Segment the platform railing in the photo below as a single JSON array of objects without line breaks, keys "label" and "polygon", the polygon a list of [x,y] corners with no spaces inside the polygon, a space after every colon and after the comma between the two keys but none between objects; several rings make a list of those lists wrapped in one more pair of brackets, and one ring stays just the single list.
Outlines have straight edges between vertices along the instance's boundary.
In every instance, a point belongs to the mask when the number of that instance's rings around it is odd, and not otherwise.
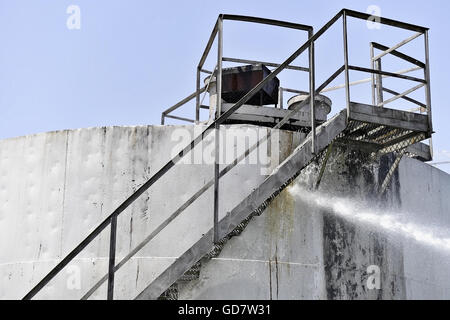
[{"label": "platform railing", "polygon": [[[408,70],[409,71],[423,70],[424,74],[424,81],[417,85],[401,93],[383,86],[382,81],[382,76],[375,77],[373,73],[371,78],[372,98],[372,104],[381,107],[383,107],[392,102],[401,99],[417,105],[417,107],[407,111],[418,111],[421,113],[427,113],[429,126],[429,141],[430,155],[432,158],[432,131],[431,104],[430,84],[429,65],[429,56],[428,31],[423,32],[418,32],[390,48],[375,42],[370,42],[371,63],[372,69],[382,70],[382,57],[383,57],[389,54],[415,65],[417,66]],[[401,52],[397,51],[400,48],[411,41],[417,38],[424,34],[425,54],[426,59],[425,63]],[[411,93],[425,86],[426,93],[426,104],[408,96]],[[384,101],[383,92],[386,92],[394,96]],[[375,57],[375,49],[382,50],[382,52]]]},{"label": "platform railing", "polygon": [[[195,138],[174,157],[170,160],[131,195],[109,215],[38,283],[25,295],[24,299],[31,299],[43,288],[89,244],[107,227],[111,226],[108,272],[83,298],[89,297],[104,281],[108,280],[107,299],[113,299],[114,293],[114,273],[152,239],[207,189],[214,184],[214,243],[224,236],[220,234],[217,227],[219,202],[218,183],[219,179],[229,171],[259,145],[260,141],[249,148],[231,164],[220,172],[218,162],[218,132],[220,127],[228,118],[282,71],[290,66],[295,59],[305,51],[309,50],[309,80],[310,92],[306,99],[281,120],[274,128],[278,129],[288,122],[290,117],[310,102],[311,114],[311,139],[313,144],[315,136],[314,96],[325,90],[330,83],[344,71],[346,75],[345,87],[346,91],[347,111],[350,106],[350,93],[349,70],[363,71],[378,75],[396,77],[426,83],[428,90],[426,107],[431,116],[431,105],[429,91],[429,79],[428,54],[426,54],[425,72],[426,80],[419,79],[398,74],[379,70],[360,68],[349,65],[346,37],[347,33],[346,20],[348,16],[364,19],[371,18],[366,14],[344,9],[336,15],[323,27],[317,33],[313,34],[312,27],[280,21],[250,17],[220,14],[197,69],[196,104],[197,115],[200,107],[200,95],[203,89],[200,85],[200,73],[203,69],[203,65],[217,34],[219,41],[217,67],[217,81],[218,95],[215,120],[211,123]],[[214,178],[206,184],[167,219],[154,230],[148,237],[116,265],[115,260],[117,221],[117,217],[196,146],[211,132],[215,132],[216,156],[214,170]],[[220,112],[221,103],[222,43],[223,30],[222,26],[225,19],[267,24],[304,30],[308,32],[309,39],[302,45],[282,63],[277,66],[272,72],[225,112]],[[344,64],[316,89],[314,73],[314,42],[342,17],[343,18],[344,52]],[[426,33],[426,28],[412,25],[385,18],[379,17],[378,22],[385,24]],[[426,35],[426,48],[428,52],[428,39]],[[189,100],[193,99],[192,95],[183,100]],[[312,151],[316,152],[313,146]]]}]

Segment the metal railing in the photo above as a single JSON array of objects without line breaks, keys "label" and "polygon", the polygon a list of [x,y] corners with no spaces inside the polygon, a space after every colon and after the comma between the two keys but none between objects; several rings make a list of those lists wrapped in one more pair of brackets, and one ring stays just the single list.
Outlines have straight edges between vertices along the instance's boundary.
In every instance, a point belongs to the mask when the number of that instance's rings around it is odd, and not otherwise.
[{"label": "metal railing", "polygon": [[[111,225],[108,274],[99,281],[83,298],[88,298],[107,278],[108,284],[107,299],[113,299],[114,291],[114,274],[126,261],[142,248],[144,244],[139,245],[116,266],[115,258],[117,223],[117,217],[167,172],[173,167],[187,154],[205,138],[207,134],[213,130],[217,132],[220,125],[232,114],[255,94],[260,91],[262,87],[284,69],[297,57],[304,51],[310,47],[310,43],[304,45],[283,63],[279,65],[276,69],[258,84],[227,111],[217,116],[214,122],[209,125],[194,139],[174,157],[170,160],[108,216],[78,245],[64,258],[39,282],[25,295],[23,299],[31,299],[43,288],[89,244],[107,227]],[[176,105],[168,109],[162,118],[171,116],[169,113],[196,97],[196,106],[197,120],[200,107],[199,100],[200,94],[207,88],[200,88],[200,72],[204,72],[203,65],[217,34],[219,39],[218,52],[217,79],[220,97],[222,58],[222,50],[223,20],[232,20],[266,24],[283,27],[299,29],[307,32],[310,37],[313,32],[312,27],[288,22],[252,17],[229,15],[219,15],[212,33],[197,69],[197,87],[195,95],[191,95],[181,101]],[[216,156],[214,185],[215,189],[215,204],[214,225],[217,226],[218,193],[218,179],[238,163],[237,159],[220,173]],[[192,202],[196,199],[195,195],[190,202],[185,203],[164,222],[147,238],[147,242],[155,236]],[[211,181],[195,194],[200,196],[210,186]],[[215,237],[216,241],[219,234],[216,227]],[[249,154],[250,148],[243,155]],[[220,111],[220,98],[218,103]],[[289,121],[286,116],[285,122]]]},{"label": "metal railing", "polygon": [[[382,76],[388,76],[417,81],[425,84],[427,88],[427,102],[425,106],[431,118],[431,105],[429,91],[428,39],[426,35],[426,63],[424,64],[426,79],[418,79],[400,74],[351,66],[348,62],[347,31],[346,21],[348,16],[363,19],[369,19],[370,15],[350,10],[343,9],[315,34],[310,26],[280,21],[251,17],[231,15],[219,15],[216,23],[197,68],[197,77],[196,92],[181,101],[164,112],[162,117],[169,117],[171,112],[196,97],[196,120],[199,120],[200,100],[200,93],[205,92],[206,87],[200,88],[200,73],[204,72],[203,65],[217,35],[218,38],[217,66],[214,72],[208,72],[211,76],[216,72],[218,94],[215,120],[209,125],[183,149],[152,176],[109,215],[78,245],[64,258],[37,284],[25,295],[24,299],[31,299],[43,288],[89,244],[94,239],[107,227],[111,226],[108,273],[103,277],[84,295],[82,299],[87,299],[103,282],[108,281],[107,299],[113,299],[114,293],[114,274],[121,267],[202,194],[214,185],[214,216],[213,223],[215,243],[226,235],[220,234],[217,227],[218,219],[219,197],[218,180],[258,147],[261,142],[270,137],[270,131],[265,137],[249,148],[221,171],[219,170],[218,155],[219,145],[218,134],[220,126],[236,111],[284,69],[295,67],[291,65],[294,60],[305,51],[309,51],[309,95],[298,105],[287,114],[274,128],[278,129],[288,122],[290,118],[309,102],[311,110],[311,134],[312,150],[314,154],[315,129],[314,96],[325,90],[331,82],[343,72],[346,74],[344,87],[346,91],[347,111],[350,107],[350,92],[349,71],[354,70],[366,72]],[[137,246],[116,265],[116,245],[117,217],[197,145],[211,132],[215,132],[215,154],[214,177],[174,212]],[[223,20],[232,20],[266,24],[308,31],[308,40],[302,45],[282,63],[277,65],[272,72],[226,111],[221,113],[221,81],[223,56],[222,56]],[[343,18],[344,58],[344,64],[316,89],[315,85],[314,62],[314,42],[341,18]],[[378,21],[381,23],[419,32],[426,33],[428,29],[380,17]],[[392,50],[388,53],[395,54],[396,50]]]}]

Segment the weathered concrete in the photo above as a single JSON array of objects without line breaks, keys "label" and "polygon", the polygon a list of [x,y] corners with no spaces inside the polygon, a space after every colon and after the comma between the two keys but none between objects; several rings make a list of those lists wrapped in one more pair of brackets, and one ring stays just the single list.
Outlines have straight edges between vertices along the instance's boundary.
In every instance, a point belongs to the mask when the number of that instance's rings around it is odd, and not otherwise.
[{"label": "weathered concrete", "polygon": [[[399,170],[400,194],[401,206],[408,215],[409,220],[428,225],[432,225],[449,230],[450,226],[450,175],[436,168],[414,160],[406,158],[402,160]],[[403,241],[404,279],[406,286],[406,298],[411,299],[450,299],[450,254],[446,254],[423,246],[419,246],[413,242]]]},{"label": "weathered concrete", "polygon": [[[295,198],[285,189],[261,216],[254,219],[239,237],[232,238],[227,244],[219,257],[207,263],[201,271],[200,279],[181,286],[180,297],[189,299],[200,298],[244,298],[249,297],[261,299],[329,299],[402,298],[403,290],[402,282],[394,279],[402,273],[402,259],[397,254],[397,248],[383,242],[383,238],[369,230],[354,226],[328,213],[320,211],[301,199]],[[377,165],[370,165],[369,154],[356,150],[347,145],[337,145],[334,149],[321,184],[321,190],[344,196],[351,195],[366,198],[374,192],[378,170]],[[384,286],[379,290],[368,292],[365,288],[367,266],[375,264],[381,266]],[[310,188],[315,184],[318,174],[318,163],[312,163],[292,184],[299,183]],[[229,283],[243,284],[231,289]],[[387,282],[395,288],[388,287]],[[220,277],[213,276],[218,272]]]},{"label": "weathered concrete", "polygon": [[[94,128],[46,133],[0,141],[0,298],[20,298],[53,266],[122,201],[189,141],[180,138],[183,131],[193,134],[193,126],[143,126]],[[354,225],[321,211],[283,191],[261,216],[254,218],[240,236],[230,239],[218,257],[203,264],[199,279],[180,285],[180,298],[291,299],[357,299],[450,298],[450,278],[447,273],[450,260],[413,243],[392,241],[377,233]],[[212,226],[212,191],[210,189],[117,273],[115,298],[133,298],[174,259]],[[122,257],[213,176],[212,164],[179,164],[118,218],[118,260]],[[418,219],[425,217],[437,224],[449,226],[450,176],[413,159],[403,159],[393,181],[393,187],[385,201],[386,206],[404,208]],[[382,180],[392,158],[386,157],[374,163],[368,154],[344,144],[336,146],[329,162],[320,189],[336,194],[374,200],[375,189]],[[109,233],[108,228],[37,298],[80,298],[107,270]],[[240,164],[221,181],[221,216],[231,209],[264,179],[261,162],[267,162],[267,150],[263,149],[257,164]],[[244,138],[264,133],[269,129],[243,125],[227,126],[226,131],[239,139],[226,145],[224,156],[242,147],[237,144]],[[269,149],[280,151],[280,161],[293,151],[303,136],[299,133],[280,132],[278,145],[272,140]],[[382,275],[381,290],[365,289],[367,265],[380,265]],[[311,187],[317,179],[318,166],[314,162],[297,178],[296,182]],[[106,295],[104,285],[94,297],[103,299]],[[77,289],[77,274],[82,280]],[[272,155],[271,168],[277,164]],[[212,151],[206,146],[205,155]]]},{"label": "weathered concrete", "polygon": [[[0,158],[2,171],[0,177],[0,229],[1,239],[0,272],[1,276],[0,298],[20,298],[54,265],[74,247],[104,218],[140,185],[200,132],[201,128],[189,126],[143,126],[139,127],[120,127],[94,128],[46,133],[0,141]],[[213,148],[205,142],[203,150],[199,147],[193,150],[193,155],[187,155],[188,163],[177,165],[118,218],[118,260],[144,239],[149,233],[207,182],[213,177]],[[176,257],[190,247],[199,236],[210,228],[213,220],[212,192],[211,188],[198,199],[116,274],[116,298],[133,298]],[[67,268],[61,273],[61,277],[50,284],[37,298],[55,297],[74,298],[79,297],[107,272],[107,260],[109,244],[109,229],[107,229]],[[281,143],[274,139],[250,156],[250,160],[238,165],[221,180],[221,193],[220,216],[224,215],[264,179],[264,167],[269,168],[274,157],[268,157],[268,149],[278,150],[278,145],[289,145],[294,136],[302,135],[280,132]],[[256,142],[259,136],[265,135],[268,129],[244,125],[228,127],[221,159],[232,159],[245,150],[244,141]],[[75,279],[79,273],[82,280],[80,289],[69,289],[77,286]],[[103,285],[97,297],[105,297]]]}]

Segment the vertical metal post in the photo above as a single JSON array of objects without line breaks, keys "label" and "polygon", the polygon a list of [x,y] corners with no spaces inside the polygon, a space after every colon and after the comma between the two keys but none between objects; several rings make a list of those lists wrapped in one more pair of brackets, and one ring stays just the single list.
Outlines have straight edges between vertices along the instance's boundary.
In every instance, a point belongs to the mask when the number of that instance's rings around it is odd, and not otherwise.
[{"label": "vertical metal post", "polygon": [[348,49],[347,28],[347,15],[345,11],[344,10],[343,17],[343,34],[344,52],[344,56],[345,78],[345,87],[346,99],[347,117],[349,117],[350,113],[350,96],[349,75],[349,67],[348,69],[349,64]]},{"label": "vertical metal post", "polygon": [[166,114],[162,113],[161,118],[161,125],[164,125],[165,123],[165,115]]},{"label": "vertical metal post", "polygon": [[281,87],[279,87],[278,100],[278,107],[279,109],[283,109],[283,88]]},{"label": "vertical metal post", "polygon": [[113,300],[114,292],[114,273],[115,263],[116,243],[117,221],[117,215],[113,215],[111,219],[110,242],[109,263],[108,276],[108,280],[107,299],[109,300]]},{"label": "vertical metal post", "polygon": [[220,125],[216,123],[215,128],[215,152],[214,175],[214,218],[213,216],[214,229],[213,242],[216,243],[219,241],[219,232],[218,228],[219,212],[219,178],[220,172],[219,168],[220,146]]},{"label": "vertical metal post", "polygon": [[[314,65],[315,67],[314,52],[314,42],[311,42],[309,49],[308,48],[309,54],[309,75],[310,97],[310,103],[311,125],[312,138],[311,143],[311,150],[312,154],[316,154],[316,133],[315,110],[315,70]],[[309,37],[310,39],[313,35],[312,29],[309,33]]]},{"label": "vertical metal post", "polygon": [[[377,76],[376,74],[376,92],[377,100],[376,105],[383,103],[384,99],[383,92],[383,86],[382,75],[378,74]],[[374,62],[374,65],[376,70],[380,71],[382,70],[381,59],[381,58]],[[380,106],[383,107],[385,106]]]},{"label": "vertical metal post", "polygon": [[[371,82],[372,100],[372,105],[376,106],[375,89],[375,75],[373,72],[371,75]],[[370,51],[371,69],[374,70],[375,70],[375,66],[373,58],[374,58],[374,49],[372,41],[370,44]]]},{"label": "vertical metal post", "polygon": [[[426,94],[427,112],[429,128],[429,132],[430,138],[433,131],[432,122],[431,98],[430,81],[430,73],[429,52],[429,40],[428,31],[424,31],[425,53],[425,69],[424,69],[426,84]],[[431,140],[430,143],[431,145]]]},{"label": "vertical metal post", "polygon": [[196,111],[195,118],[197,124],[200,120],[200,80],[201,66],[199,65],[197,69],[196,80]]},{"label": "vertical metal post", "polygon": [[433,143],[431,135],[429,139],[429,142],[430,154],[432,160],[434,156],[433,154],[434,150],[433,152]]},{"label": "vertical metal post", "polygon": [[[214,226],[214,239],[213,240],[216,244],[219,240],[219,232],[218,228],[219,212],[219,182],[220,144],[220,124],[216,123],[215,128],[215,152],[214,175],[214,216],[213,220]],[[222,90],[222,75],[223,41],[223,22],[222,17],[219,17],[218,24],[218,55],[217,68],[218,70],[216,78],[217,101],[216,108],[216,119],[221,116]]]},{"label": "vertical metal post", "polygon": [[220,116],[221,112],[222,98],[221,100],[222,92],[222,71],[223,49],[223,21],[222,17],[219,17],[218,24],[218,51],[217,64],[216,87],[217,93],[216,116],[217,119]]}]

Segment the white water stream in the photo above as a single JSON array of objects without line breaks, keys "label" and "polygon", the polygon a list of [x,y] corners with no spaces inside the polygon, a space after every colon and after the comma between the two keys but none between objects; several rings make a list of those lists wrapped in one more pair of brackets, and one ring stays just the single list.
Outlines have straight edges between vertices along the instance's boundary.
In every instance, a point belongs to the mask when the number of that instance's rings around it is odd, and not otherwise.
[{"label": "white water stream", "polygon": [[352,223],[362,225],[382,231],[392,236],[400,236],[407,239],[411,239],[423,245],[429,246],[443,253],[450,253],[450,230],[441,228],[436,226],[419,224],[408,220],[406,215],[402,213],[381,211],[381,209],[374,208],[359,201],[347,198],[337,197],[332,195],[310,190],[295,185],[287,189],[293,196],[298,197],[310,205],[333,213],[338,216],[343,218]]}]

